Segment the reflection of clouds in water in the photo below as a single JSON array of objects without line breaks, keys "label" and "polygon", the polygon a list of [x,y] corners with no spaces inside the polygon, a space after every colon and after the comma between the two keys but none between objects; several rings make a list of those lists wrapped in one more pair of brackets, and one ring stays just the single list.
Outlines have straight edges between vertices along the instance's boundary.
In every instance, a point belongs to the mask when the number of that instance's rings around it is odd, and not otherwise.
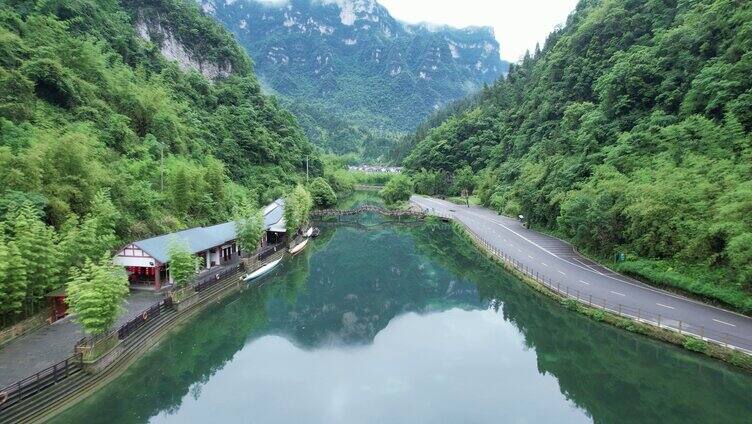
[{"label": "reflection of clouds in water", "polygon": [[[153,422],[360,422],[372,423],[455,422],[589,422],[585,412],[576,408],[561,394],[555,377],[538,373],[535,351],[525,351],[522,337],[518,330],[491,310],[471,311],[454,310],[424,315],[409,313],[396,318],[376,336],[372,344],[358,347],[335,346],[307,351],[297,348],[280,336],[265,336],[247,345],[222,369],[205,384],[198,400],[186,396],[176,414],[155,416]],[[342,314],[343,324],[357,326],[359,319],[353,312]]]}]

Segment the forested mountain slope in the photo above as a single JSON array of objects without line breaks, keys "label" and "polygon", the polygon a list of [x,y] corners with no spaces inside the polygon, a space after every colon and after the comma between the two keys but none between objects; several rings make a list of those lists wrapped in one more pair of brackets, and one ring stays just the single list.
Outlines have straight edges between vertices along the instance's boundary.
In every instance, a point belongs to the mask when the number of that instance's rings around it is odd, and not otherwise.
[{"label": "forested mountain slope", "polygon": [[732,0],[582,0],[563,28],[551,34],[543,50],[512,67],[508,77],[495,83],[469,110],[450,118],[421,138],[404,162],[410,169],[451,173],[467,164],[480,173],[478,193],[485,204],[510,215],[524,214],[534,227],[555,231],[593,254],[610,258],[616,251],[627,252],[628,261],[619,267],[658,283],[676,286],[752,311],[752,106],[752,3]]},{"label": "forested mountain slope", "polygon": [[259,75],[269,88],[303,107],[295,108],[296,115],[308,117],[301,119],[310,137],[325,147],[340,153],[347,152],[346,139],[363,137],[363,131],[380,136],[379,131],[402,132],[413,130],[423,118],[440,106],[478,90],[486,83],[493,83],[506,69],[506,63],[499,58],[499,47],[490,28],[456,28],[405,24],[394,19],[386,9],[373,0],[293,0],[274,2],[251,0],[198,0],[206,12],[214,16],[233,32],[254,59]]},{"label": "forested mountain slope", "polygon": [[73,214],[82,217],[89,212],[94,194],[106,189],[124,218],[118,234],[137,236],[159,232],[188,224],[209,223],[226,217],[233,202],[246,196],[258,201],[269,188],[288,181],[304,167],[304,157],[313,150],[292,116],[278,107],[274,99],[261,94],[247,55],[222,27],[203,15],[195,4],[174,0],[145,1],[131,0],[115,1],[61,0],[57,1],[6,1],[0,12],[0,197],[3,212],[12,211],[20,201],[31,200],[43,211],[47,222],[59,226]]},{"label": "forested mountain slope", "polygon": [[278,106],[275,100],[262,94],[246,53],[223,27],[202,13],[194,2],[177,0],[8,0],[0,3],[0,322],[7,323],[34,312],[46,293],[63,285],[87,259],[99,260],[124,241],[196,225],[213,224],[231,218],[235,205],[263,202],[280,194],[283,188],[301,178],[307,155],[315,175],[322,165],[293,116]]}]

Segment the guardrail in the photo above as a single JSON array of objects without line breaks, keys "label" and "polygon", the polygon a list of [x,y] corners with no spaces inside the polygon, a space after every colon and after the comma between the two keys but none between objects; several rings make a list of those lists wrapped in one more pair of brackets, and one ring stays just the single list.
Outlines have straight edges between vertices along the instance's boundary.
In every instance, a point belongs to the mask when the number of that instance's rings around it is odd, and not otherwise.
[{"label": "guardrail", "polygon": [[57,383],[72,374],[82,369],[82,356],[79,354],[75,354],[35,374],[17,382],[0,390],[0,411]]},{"label": "guardrail", "polygon": [[611,302],[604,298],[582,293],[579,288],[572,288],[549,277],[542,276],[538,273],[494,246],[485,239],[479,236],[465,223],[451,215],[433,211],[425,211],[429,214],[447,220],[451,220],[463,226],[467,231],[468,235],[492,255],[538,283],[543,285],[560,296],[577,301],[581,304],[613,313],[619,316],[679,333],[681,335],[689,335],[713,344],[740,351],[752,355],[752,340],[688,323],[681,320],[673,320],[659,314],[622,304]]}]

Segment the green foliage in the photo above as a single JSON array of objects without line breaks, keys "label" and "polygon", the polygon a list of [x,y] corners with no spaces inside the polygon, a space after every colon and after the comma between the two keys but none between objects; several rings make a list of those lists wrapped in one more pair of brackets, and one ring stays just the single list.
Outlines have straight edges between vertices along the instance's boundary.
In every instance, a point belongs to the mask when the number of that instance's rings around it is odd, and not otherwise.
[{"label": "green foliage", "polygon": [[683,347],[689,350],[701,353],[707,352],[709,346],[707,342],[691,337],[687,337],[683,343]]},{"label": "green foliage", "polygon": [[409,199],[413,192],[413,181],[406,175],[398,174],[389,180],[383,189],[381,190],[380,195],[388,205],[392,205],[409,200]]},{"label": "green foliage", "polygon": [[[414,137],[414,147],[403,163],[415,174],[430,172],[454,173],[468,165],[476,175],[476,192],[483,203],[505,214],[525,214],[533,227],[544,228],[569,239],[595,256],[611,257],[616,250],[627,252],[630,260],[640,260],[641,275],[661,284],[669,284],[746,309],[747,299],[752,298],[752,235],[752,175],[749,164],[752,160],[752,79],[751,31],[752,3],[727,0],[709,0],[697,2],[582,1],[566,26],[550,35],[542,51],[512,67],[508,76],[481,93],[472,103],[442,114],[443,123],[429,122]],[[667,278],[654,270],[669,262],[677,269],[705,269],[684,278]]]},{"label": "green foliage", "polygon": [[[32,202],[44,211],[44,221],[60,230],[72,219],[82,219],[92,212],[96,194],[106,190],[118,215],[113,244],[196,225],[208,225],[231,218],[234,206],[242,201],[263,202],[273,197],[272,190],[299,182],[308,155],[311,174],[321,175],[321,162],[292,115],[281,108],[275,100],[262,94],[249,60],[230,33],[200,11],[196,4],[179,0],[140,1],[88,0],[58,1],[31,0],[0,5],[0,134],[0,212],[5,216],[16,211],[22,203]],[[165,60],[159,49],[167,31],[184,46],[197,68],[223,70],[222,76],[211,81],[197,71],[182,71],[176,62]],[[144,41],[134,29],[134,21],[147,30],[150,42]]]},{"label": "green foliage", "polygon": [[[379,25],[357,26],[357,37],[352,36],[352,27],[342,22],[340,15],[342,5],[306,0],[286,3],[285,8],[263,2],[213,2],[210,13],[234,32],[237,38],[251,55],[267,89],[280,96],[288,109],[294,112],[310,140],[327,152],[340,154],[355,153],[368,160],[386,157],[405,131],[410,131],[439,105],[462,97],[491,82],[506,70],[506,62],[500,60],[494,35],[485,28],[456,29],[447,27],[431,30],[421,25],[409,25],[395,20],[383,7],[377,6],[369,12]],[[312,22],[326,23],[324,35],[313,29]],[[280,25],[285,20],[289,26]]]},{"label": "green foliage", "polygon": [[429,171],[425,169],[421,169],[420,171],[410,174],[413,181],[415,193],[426,195],[439,196],[443,196],[447,194],[447,176],[443,172],[437,171]]},{"label": "green foliage", "polygon": [[253,252],[259,247],[264,231],[264,221],[263,212],[261,209],[248,205],[239,207],[235,214],[235,223],[237,230],[237,240],[239,248],[244,252]]},{"label": "green foliage", "polygon": [[350,171],[350,173],[358,184],[373,185],[383,185],[389,182],[396,174],[388,172],[372,172],[354,171]]},{"label": "green foliage", "polygon": [[455,172],[453,179],[454,192],[458,194],[467,193],[464,195],[468,196],[472,194],[475,188],[476,184],[475,176],[472,170],[469,166],[464,166],[466,167],[461,168]]},{"label": "green foliage", "polygon": [[170,275],[174,282],[175,288],[182,288],[188,285],[193,279],[197,271],[199,258],[192,254],[185,245],[177,241],[172,241],[168,247],[169,263],[169,269]]},{"label": "green foliage", "polygon": [[326,208],[334,206],[337,201],[337,197],[334,191],[324,178],[318,177],[311,182],[308,188],[313,201],[313,205],[319,208]]},{"label": "green foliage", "polygon": [[84,264],[73,272],[67,286],[67,301],[71,310],[75,315],[75,319],[88,334],[100,334],[108,330],[114,323],[121,309],[121,305],[128,292],[128,280],[123,268],[112,263],[108,254],[97,262],[87,259]]},{"label": "green foliage", "polygon": [[292,241],[298,230],[308,223],[310,213],[313,206],[313,200],[310,193],[302,185],[298,185],[288,193],[285,197],[284,215],[287,235],[289,241]]}]

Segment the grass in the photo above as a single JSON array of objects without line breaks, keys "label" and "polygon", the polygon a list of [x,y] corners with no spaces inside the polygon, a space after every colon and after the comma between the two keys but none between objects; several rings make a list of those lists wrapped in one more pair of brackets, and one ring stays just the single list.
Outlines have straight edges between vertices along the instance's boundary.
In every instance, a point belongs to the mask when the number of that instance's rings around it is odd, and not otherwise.
[{"label": "grass", "polygon": [[83,360],[87,362],[93,362],[100,358],[114,348],[118,344],[118,339],[117,332],[113,332],[110,336],[104,339],[98,341],[94,343],[92,347],[83,354]]},{"label": "grass", "polygon": [[[460,196],[454,196],[450,197],[447,197],[447,200],[451,202],[455,203],[459,205],[467,205],[466,200],[464,197]],[[469,199],[469,204],[473,206],[480,206],[481,204],[480,198],[475,195],[471,195],[473,196],[469,196],[468,201]]]},{"label": "grass", "polygon": [[[752,292],[744,288],[722,269],[712,269],[706,265],[683,263],[666,260],[627,257],[626,261],[618,262],[588,250],[579,250],[579,253],[598,263],[650,285],[671,291],[747,315],[752,315]],[[566,237],[558,232],[535,227],[535,231],[570,242]]]},{"label": "grass", "polygon": [[613,266],[616,271],[629,275],[656,286],[680,290],[699,297],[705,300],[717,301],[743,314],[752,314],[752,294],[734,282],[720,270],[715,271],[699,265],[674,264],[668,261],[641,259],[636,259],[617,263]]}]

